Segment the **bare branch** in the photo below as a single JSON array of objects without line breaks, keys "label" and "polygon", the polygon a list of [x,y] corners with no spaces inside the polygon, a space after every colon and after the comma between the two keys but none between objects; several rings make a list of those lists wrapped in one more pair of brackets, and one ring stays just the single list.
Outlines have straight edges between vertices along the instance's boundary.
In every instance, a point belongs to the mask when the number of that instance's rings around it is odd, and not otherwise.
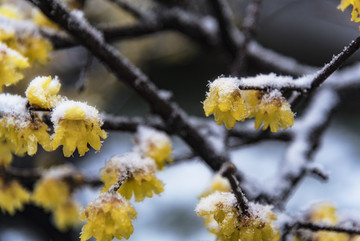
[{"label": "bare branch", "polygon": [[297,222],[293,224],[293,228],[296,229],[305,229],[313,231],[322,231],[337,232],[346,233],[352,235],[360,235],[360,229],[358,228],[352,228],[337,226],[331,226],[319,224],[316,224],[308,222]]},{"label": "bare branch", "polygon": [[244,21],[243,28],[243,32],[244,38],[243,42],[238,50],[237,54],[232,66],[232,72],[235,76],[239,76],[244,75],[246,63],[247,51],[248,45],[251,39],[258,19],[260,7],[262,2],[262,0],[251,0],[247,7],[246,11],[246,15]]}]

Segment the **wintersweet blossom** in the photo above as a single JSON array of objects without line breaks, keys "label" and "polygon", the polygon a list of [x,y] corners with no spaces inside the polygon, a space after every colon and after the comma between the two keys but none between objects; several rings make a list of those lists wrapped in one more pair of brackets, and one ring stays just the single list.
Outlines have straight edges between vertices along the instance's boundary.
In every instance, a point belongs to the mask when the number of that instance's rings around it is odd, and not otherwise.
[{"label": "wintersweet blossom", "polygon": [[200,197],[205,197],[217,191],[222,192],[229,192],[231,191],[231,187],[229,182],[228,179],[225,178],[219,174],[215,174],[213,178],[212,179],[210,186]]},{"label": "wintersweet blossom", "polygon": [[88,205],[82,215],[82,219],[86,219],[87,223],[83,226],[81,234],[81,241],[85,241],[89,239],[93,236],[99,241],[111,241],[114,237],[120,240],[123,238],[128,239],[133,232],[132,220],[136,218],[137,214],[135,210],[129,202],[117,193],[103,193],[95,200]]},{"label": "wintersweet blossom", "polygon": [[143,158],[139,153],[134,152],[128,153],[122,156],[116,156],[112,157],[110,161],[106,163],[105,167],[101,171],[101,180],[105,185],[102,191],[106,191],[114,184],[123,177],[124,181],[118,191],[124,197],[129,200],[134,195],[136,201],[142,201],[146,197],[152,197],[153,193],[158,194],[164,191],[163,184],[161,181],[156,178],[156,166],[154,162],[151,158],[145,157]]},{"label": "wintersweet blossom", "polygon": [[265,130],[270,127],[271,132],[277,132],[280,125],[283,129],[287,129],[288,126],[292,126],[294,123],[294,115],[291,109],[289,104],[278,90],[274,90],[269,93],[264,94],[258,106],[258,109],[255,116],[256,117],[255,122],[255,128],[258,129],[263,123],[263,129]]},{"label": "wintersweet blossom", "polygon": [[5,167],[7,167],[11,162],[13,158],[11,150],[14,149],[5,139],[1,141],[0,142],[0,168]]},{"label": "wintersweet blossom", "polygon": [[171,152],[172,154],[172,147],[170,138],[163,132],[154,129],[149,127],[140,126],[137,131],[135,138],[135,151],[138,151],[143,154],[155,160],[156,165],[158,170],[162,170],[166,165],[168,163],[172,162]]},{"label": "wintersweet blossom", "polygon": [[8,181],[1,178],[0,179],[0,207],[3,213],[7,212],[11,215],[14,215],[16,210],[22,210],[24,205],[30,201],[30,196],[29,192],[25,189],[15,180]]},{"label": "wintersweet blossom", "polygon": [[36,182],[33,193],[32,198],[33,202],[38,205],[49,211],[54,210],[59,207],[63,204],[67,202],[70,197],[70,189],[66,182],[60,179],[56,178],[49,177],[45,177]]},{"label": "wintersweet blossom", "polygon": [[26,108],[27,100],[17,95],[4,94],[0,94],[0,111],[2,115],[0,119],[0,140],[6,140],[13,152],[18,155],[22,155],[26,153],[29,155],[33,155],[37,152],[38,144],[40,144],[45,150],[49,151],[51,150],[50,141],[50,137],[48,133],[48,126],[35,115],[31,116]]},{"label": "wintersweet blossom", "polygon": [[69,176],[75,177],[79,174],[72,168],[74,167],[67,165],[63,165],[61,166],[53,167],[43,172],[41,179],[36,182],[33,193],[32,198],[34,203],[53,213],[53,220],[55,225],[59,230],[64,231],[71,227],[76,226],[80,221],[79,212],[79,208],[78,204],[73,201],[71,195],[71,190],[69,184],[65,180]]},{"label": "wintersweet blossom", "polygon": [[25,68],[29,67],[29,64],[27,58],[23,57],[20,53],[10,48],[4,44],[0,42],[0,91],[2,90],[3,86],[8,86],[17,83],[21,78],[22,80],[23,76],[22,72]]},{"label": "wintersweet blossom", "polygon": [[50,76],[46,76],[48,77],[42,76],[44,77],[37,77],[31,81],[25,93],[28,99],[31,106],[43,108],[52,108],[60,101],[61,97],[57,95],[60,89],[61,85],[57,77],[54,78],[54,79]]},{"label": "wintersweet blossom", "polygon": [[[336,213],[336,207],[329,203],[324,202],[313,205],[310,210],[309,215],[310,222],[324,225],[335,226],[338,222],[338,216]],[[322,241],[329,241],[327,240],[336,241],[342,241],[357,240],[353,238],[359,237],[357,236],[352,237],[345,233],[334,232],[324,231],[319,231],[315,232],[307,232],[305,236],[304,233],[300,232],[299,235],[294,238],[294,241],[299,241],[304,240],[302,236],[310,238],[311,240]]]},{"label": "wintersweet blossom", "polygon": [[351,21],[358,22],[360,22],[360,15],[359,17],[360,9],[360,1],[358,0],[341,0],[340,4],[338,6],[338,10],[339,8],[342,12],[343,11],[351,5],[352,5],[352,8]]},{"label": "wintersweet blossom", "polygon": [[209,91],[205,100],[203,103],[203,106],[206,116],[213,114],[218,125],[224,123],[227,129],[230,129],[234,127],[236,121],[241,121],[248,117],[248,111],[245,104],[240,91],[238,87],[239,83],[239,80],[235,78],[224,78],[220,77],[209,84]]},{"label": "wintersweet blossom", "polygon": [[271,208],[269,206],[265,206],[253,203],[249,203],[249,209],[250,217],[240,213],[236,206],[236,199],[233,193],[227,192],[214,192],[214,193],[201,199],[196,208],[195,211],[198,215],[206,217],[205,225],[208,227],[209,231],[217,236],[217,241],[235,241],[242,240],[265,241],[276,241],[281,237],[278,229],[274,224],[274,220],[276,220],[276,216],[271,212]]},{"label": "wintersweet blossom", "polygon": [[63,144],[63,153],[65,157],[71,156],[77,147],[80,156],[83,156],[89,149],[87,146],[88,144],[96,150],[99,151],[101,147],[101,142],[100,137],[104,139],[107,137],[106,132],[100,128],[102,121],[98,111],[93,107],[81,102],[71,101],[66,100],[58,104],[53,111],[51,119],[54,125],[54,133],[52,136],[52,146],[54,150]]},{"label": "wintersweet blossom", "polygon": [[17,51],[27,58],[31,63],[35,62],[39,62],[41,64],[45,64],[48,60],[48,54],[52,49],[52,45],[47,39],[43,38],[38,29],[26,23],[26,19],[22,16],[20,11],[13,5],[4,4],[0,6],[0,17],[3,19],[0,23],[0,40],[10,48]]},{"label": "wintersweet blossom", "polygon": [[56,226],[59,230],[64,231],[79,224],[81,220],[80,219],[79,208],[78,204],[71,200],[68,200],[68,201],[62,204],[55,209],[53,213],[53,219]]}]

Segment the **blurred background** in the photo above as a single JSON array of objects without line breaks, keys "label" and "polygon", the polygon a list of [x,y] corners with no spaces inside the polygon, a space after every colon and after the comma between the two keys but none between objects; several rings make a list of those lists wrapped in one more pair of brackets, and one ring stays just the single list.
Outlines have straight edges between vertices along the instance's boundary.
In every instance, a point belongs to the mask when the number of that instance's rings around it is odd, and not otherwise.
[{"label": "blurred background", "polygon": [[[285,55],[290,56],[303,63],[320,67],[328,61],[353,39],[359,35],[358,24],[350,23],[350,9],[344,13],[335,9],[341,0],[263,0],[255,38],[264,46]],[[116,47],[135,64],[141,68],[161,89],[169,90],[174,94],[174,98],[189,114],[204,117],[201,103],[205,97],[207,82],[223,74],[228,75],[226,63],[213,52],[206,51],[197,44],[180,34],[169,31],[135,39],[116,42]],[[315,158],[316,162],[321,163],[330,174],[330,179],[327,184],[308,177],[295,192],[287,206],[289,214],[297,214],[316,201],[330,201],[336,205],[341,213],[350,213],[355,216],[360,210],[360,192],[358,187],[360,183],[360,147],[360,130],[359,93],[354,92],[349,94],[331,124],[325,135],[320,149]],[[205,241],[216,240],[204,227],[202,218],[196,216],[194,209],[198,201],[198,197],[206,188],[211,180],[212,172],[206,165],[197,160],[191,160],[170,166],[158,174],[160,179],[165,183],[165,193],[139,203],[132,202],[138,213],[138,217],[134,223],[135,231],[129,240],[143,241],[147,240],[166,241],[170,240]],[[52,52],[50,64],[44,66],[38,66],[25,74],[26,78],[15,87],[7,88],[7,92],[23,94],[29,82],[35,75],[57,75],[62,83],[61,93],[72,99],[86,101],[103,112],[123,116],[149,116],[149,109],[145,102],[130,89],[118,81],[97,60],[93,60],[87,73],[84,91],[79,92],[75,87],[88,56],[87,50],[77,47]],[[60,150],[50,153],[40,152],[32,158],[28,157],[15,160],[14,165],[19,167],[50,166],[70,162],[82,172],[94,177],[99,176],[99,171],[111,156],[125,153],[132,150],[133,137],[130,133],[110,132],[99,153],[91,151],[81,158],[76,154],[70,158],[64,159]],[[29,205],[23,212],[11,217],[0,213],[0,241],[17,240],[78,240],[80,228],[63,233],[58,232],[51,223],[50,215],[39,208]],[[265,182],[275,176],[287,144],[277,141],[266,141],[233,151],[231,155],[238,168],[249,175]],[[124,26],[135,22],[130,16],[105,0],[87,0],[84,8],[85,14],[89,21],[97,25]],[[100,193],[98,189],[86,188],[75,192],[76,198],[84,207]],[[243,0],[230,0],[235,20],[241,23],[247,1]],[[174,138],[174,155],[182,153],[188,149],[181,140]],[[207,12],[202,6],[205,1],[183,0],[185,6],[195,5],[199,12]],[[266,72],[250,61],[249,68],[253,74]],[[346,65],[358,61],[360,57],[359,52],[349,60]],[[149,5],[148,0],[136,0],[146,9]]]}]

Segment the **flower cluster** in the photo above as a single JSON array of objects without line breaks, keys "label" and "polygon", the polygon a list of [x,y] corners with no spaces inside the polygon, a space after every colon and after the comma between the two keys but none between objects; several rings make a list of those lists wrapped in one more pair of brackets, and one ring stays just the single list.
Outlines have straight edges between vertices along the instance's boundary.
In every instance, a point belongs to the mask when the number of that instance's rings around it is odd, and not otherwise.
[{"label": "flower cluster", "polygon": [[145,157],[143,158],[140,154],[136,152],[131,152],[133,153],[128,153],[122,156],[116,156],[112,157],[110,161],[106,163],[106,165],[101,171],[101,179],[105,185],[102,191],[106,191],[114,184],[120,179],[125,179],[118,191],[124,197],[129,200],[134,195],[136,201],[142,201],[146,197],[152,197],[153,193],[158,194],[164,191],[163,184],[161,181],[156,178],[156,166],[154,162],[151,158]]},{"label": "flower cluster", "polygon": [[360,9],[360,1],[358,0],[341,0],[341,1],[338,7],[341,11],[343,11],[351,5],[352,5],[352,8],[351,21],[358,22],[360,22],[360,15],[359,17]]},{"label": "flower cluster", "polygon": [[[308,216],[309,221],[313,223],[326,225],[333,226],[339,224],[339,218],[336,212],[337,210],[335,206],[329,203],[322,202],[317,204],[313,205],[310,210]],[[307,231],[299,231],[294,238],[294,240],[298,241],[312,239],[310,240],[323,241],[331,240],[334,241],[354,241],[359,239],[360,237],[359,235],[350,235],[346,233],[333,232],[327,231],[319,231],[315,232]]]},{"label": "flower cluster", "polygon": [[[30,83],[25,93],[27,98],[16,95],[6,94],[0,94],[0,140],[3,144],[0,149],[2,155],[0,159],[0,166],[7,166],[12,160],[12,153],[19,155],[34,155],[37,151],[38,143],[47,151],[51,151],[57,149],[60,145],[64,146],[63,151],[64,155],[69,158],[77,148],[81,157],[90,149],[86,146],[90,144],[95,150],[99,151],[101,146],[100,137],[104,139],[107,137],[106,132],[101,129],[102,122],[98,111],[85,103],[68,100],[58,94],[61,86],[59,80],[55,77],[54,79],[49,77],[37,77]],[[51,120],[54,128],[52,135],[50,135],[50,129],[46,123],[42,120],[42,116],[31,108],[43,110],[47,112],[51,111]]]},{"label": "flower cluster", "polygon": [[163,132],[154,129],[149,127],[140,126],[137,130],[135,137],[135,151],[140,153],[153,159],[155,162],[158,170],[162,170],[167,164],[172,162],[171,151],[172,153],[172,147],[170,138]]},{"label": "flower cluster", "polygon": [[23,16],[27,14],[22,14],[14,5],[4,4],[0,6],[0,41],[6,44],[10,48],[20,53],[28,59],[32,63],[36,62],[44,64],[48,61],[48,53],[52,50],[52,46],[50,42],[42,37],[36,25],[28,21],[32,19],[25,19]]},{"label": "flower cluster", "polygon": [[271,132],[277,132],[280,126],[285,129],[289,126],[292,126],[294,122],[294,115],[291,110],[290,106],[282,95],[278,90],[274,90],[265,93],[255,90],[240,90],[239,88],[240,80],[235,78],[228,78],[220,77],[208,85],[210,89],[204,102],[203,105],[206,117],[213,114],[218,125],[225,124],[226,128],[230,129],[234,127],[236,121],[243,121],[247,118],[251,118],[255,117],[255,126],[257,130],[262,124],[264,130],[270,127]]},{"label": "flower cluster", "polygon": [[65,180],[66,177],[71,176],[76,176],[75,171],[71,167],[67,166],[58,167],[52,168],[43,173],[42,177],[36,184],[33,192],[32,199],[34,203],[44,208],[45,210],[53,212],[53,219],[55,224],[60,230],[64,231],[70,227],[74,226],[78,224],[80,220],[79,215],[79,208],[76,202],[72,200],[71,196],[71,192],[70,188],[68,184]]},{"label": "flower cluster", "polygon": [[117,193],[103,193],[95,200],[88,205],[82,215],[82,219],[86,219],[87,223],[83,226],[81,234],[81,241],[89,240],[92,236],[101,241],[111,241],[114,237],[120,240],[123,238],[128,239],[133,232],[132,220],[136,218],[137,214],[135,210],[129,202]]},{"label": "flower cluster", "polygon": [[220,192],[216,191],[208,196],[201,199],[195,210],[198,215],[205,217],[205,224],[211,233],[216,235],[218,241],[234,241],[243,240],[266,241],[277,241],[280,237],[279,231],[274,224],[276,217],[271,211],[271,207],[260,205],[261,204],[250,203],[249,210],[250,215],[248,216],[241,213],[236,207],[237,202],[234,194],[227,192]]},{"label": "flower cluster", "polygon": [[[0,120],[0,139],[3,143],[7,143],[1,148],[8,148],[8,151],[3,150],[3,152],[9,153],[9,150],[18,155],[22,155],[26,153],[33,156],[37,151],[38,142],[45,150],[50,150],[50,136],[48,133],[48,126],[38,118],[30,115],[26,108],[27,100],[17,95],[4,94],[0,94],[0,111],[2,114]],[[9,157],[7,157],[6,163],[9,164]]]},{"label": "flower cluster", "polygon": [[15,180],[8,181],[1,178],[0,179],[0,207],[3,213],[7,212],[11,215],[14,215],[16,210],[22,210],[24,205],[30,201],[30,196],[29,192],[25,189]]}]

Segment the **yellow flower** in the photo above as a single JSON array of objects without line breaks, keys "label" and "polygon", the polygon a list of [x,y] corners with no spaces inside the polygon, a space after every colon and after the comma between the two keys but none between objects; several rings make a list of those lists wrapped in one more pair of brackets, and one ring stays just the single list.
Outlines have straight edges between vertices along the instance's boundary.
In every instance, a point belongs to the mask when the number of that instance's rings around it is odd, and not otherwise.
[{"label": "yellow flower", "polygon": [[259,204],[249,203],[249,210],[250,216],[248,217],[239,213],[236,207],[236,199],[233,193],[227,192],[214,192],[214,193],[201,199],[195,210],[199,216],[204,216],[206,219],[205,225],[208,227],[209,231],[217,236],[217,241],[235,241],[242,240],[265,241],[277,241],[280,237],[279,231],[274,224],[274,220],[276,220],[276,216],[271,212],[271,208],[268,206],[264,206]]},{"label": "yellow flower", "polygon": [[107,137],[106,132],[101,129],[102,121],[97,110],[94,108],[84,103],[73,101],[64,101],[57,105],[52,114],[52,118],[51,119],[54,124],[54,133],[52,136],[52,146],[54,150],[63,144],[63,152],[65,157],[71,156],[77,147],[80,156],[83,156],[89,149],[87,146],[88,144],[96,150],[99,151],[101,147],[100,137],[104,139]]},{"label": "yellow flower", "polygon": [[351,21],[358,22],[360,22],[360,16],[359,18],[360,8],[360,1],[358,0],[341,0],[340,4],[338,6],[338,10],[339,8],[342,12],[343,11],[351,5],[352,5],[353,8],[352,11]]},{"label": "yellow flower", "polygon": [[210,187],[199,197],[205,197],[217,191],[222,192],[229,192],[231,191],[231,187],[229,182],[228,179],[225,178],[219,174],[215,174],[211,182]]},{"label": "yellow flower", "polygon": [[35,185],[34,191],[32,197],[33,202],[40,206],[49,211],[58,208],[69,200],[70,196],[70,190],[68,185],[64,181],[49,177],[46,177],[39,180]]},{"label": "yellow flower", "polygon": [[258,129],[263,123],[263,130],[266,130],[270,126],[271,132],[277,132],[280,125],[283,129],[287,129],[288,126],[292,126],[294,123],[294,115],[290,108],[289,104],[281,94],[279,91],[275,90],[271,92],[266,94],[262,98],[257,110],[255,124],[255,128]]},{"label": "yellow flower", "polygon": [[37,9],[33,9],[32,16],[32,21],[37,24],[37,25],[41,27],[45,27],[50,28],[57,29],[59,28],[58,25],[53,22],[45,16],[42,12]]},{"label": "yellow flower", "polygon": [[[309,215],[310,221],[314,223],[318,223],[332,226],[337,224],[338,222],[338,217],[336,213],[336,207],[329,203],[323,202],[315,205],[310,209],[310,213]],[[350,240],[350,236],[348,234],[344,233],[333,232],[323,231],[320,231],[312,233],[313,239],[313,240],[320,241],[329,241],[327,240],[336,241],[346,241]],[[298,240],[299,241],[301,241],[301,238],[297,237],[294,238]]]},{"label": "yellow flower", "polygon": [[11,162],[13,158],[11,150],[12,150],[12,148],[10,144],[5,140],[1,141],[0,142],[0,168],[5,167],[7,167]]},{"label": "yellow flower", "polygon": [[170,138],[163,132],[147,127],[142,126],[138,128],[135,138],[135,150],[153,159],[155,162],[158,170],[162,170],[167,164],[172,162],[171,151],[172,153],[172,147]]},{"label": "yellow flower", "polygon": [[24,205],[30,201],[30,196],[29,192],[22,187],[18,182],[14,180],[10,181],[6,181],[0,178],[0,207],[3,213],[7,212],[11,215],[14,215],[16,210],[22,210]]},{"label": "yellow flower", "polygon": [[85,210],[83,214],[83,219],[86,219],[87,223],[83,226],[81,236],[80,235],[81,241],[85,241],[89,239],[93,236],[99,241],[111,241],[114,237],[120,240],[123,238],[128,239],[133,232],[132,220],[136,218],[137,214],[135,210],[128,201],[127,201],[118,194],[103,193],[95,200],[88,205]]},{"label": "yellow flower", "polygon": [[53,80],[50,75],[47,77],[38,77],[32,80],[29,85],[25,93],[28,99],[31,106],[43,108],[51,108],[55,107],[56,103],[59,102],[61,97],[56,94],[59,92],[61,85],[57,77],[56,76]]},{"label": "yellow flower", "polygon": [[205,100],[203,104],[204,111],[206,116],[213,114],[218,125],[225,123],[226,128],[230,129],[234,127],[236,121],[243,121],[248,115],[248,111],[245,104],[240,91],[238,87],[238,80],[234,78],[218,78],[209,85],[210,89]]},{"label": "yellow flower", "polygon": [[328,225],[334,225],[338,222],[338,218],[336,214],[336,207],[329,203],[323,202],[317,204],[312,207],[310,213],[311,211],[310,217],[311,221],[317,223],[315,222],[320,222],[324,223]]},{"label": "yellow flower", "polygon": [[119,189],[118,192],[128,200],[134,195],[136,201],[142,201],[146,197],[152,197],[153,193],[158,194],[164,191],[163,184],[161,181],[156,178],[156,167],[154,161],[148,157],[142,158],[140,154],[135,152],[132,152],[120,157],[116,156],[111,159],[101,171],[101,180],[105,185],[102,191],[106,191],[114,184],[118,181],[119,177],[124,177],[126,178],[124,182]]},{"label": "yellow flower", "polygon": [[263,92],[256,90],[243,90],[242,92],[241,90],[241,95],[244,100],[245,103],[248,111],[248,118],[252,118],[255,117],[258,110],[258,107],[260,103],[261,99],[263,95]]},{"label": "yellow flower", "polygon": [[19,20],[22,18],[20,13],[16,7],[15,5],[7,4],[2,4],[0,7],[0,16],[5,17],[10,19]]},{"label": "yellow flower", "polygon": [[51,148],[50,143],[50,137],[47,132],[48,126],[44,123],[35,115],[31,117],[26,107],[27,100],[26,99],[16,95],[4,94],[0,94],[0,111],[3,115],[0,119],[0,140],[6,140],[14,153],[18,155],[23,155],[25,152],[29,155],[34,155],[37,151],[38,142],[45,150],[50,151]]},{"label": "yellow flower", "polygon": [[22,75],[21,71],[26,68],[30,66],[26,58],[16,51],[9,48],[4,44],[0,42],[0,90],[1,92],[3,85],[8,86],[16,83],[21,79],[23,78],[23,73]]},{"label": "yellow flower", "polygon": [[62,231],[66,231],[66,230],[79,224],[80,222],[79,208],[77,204],[73,201],[72,200],[68,200],[68,201],[62,204],[54,210],[53,216],[54,222],[57,228]]}]

